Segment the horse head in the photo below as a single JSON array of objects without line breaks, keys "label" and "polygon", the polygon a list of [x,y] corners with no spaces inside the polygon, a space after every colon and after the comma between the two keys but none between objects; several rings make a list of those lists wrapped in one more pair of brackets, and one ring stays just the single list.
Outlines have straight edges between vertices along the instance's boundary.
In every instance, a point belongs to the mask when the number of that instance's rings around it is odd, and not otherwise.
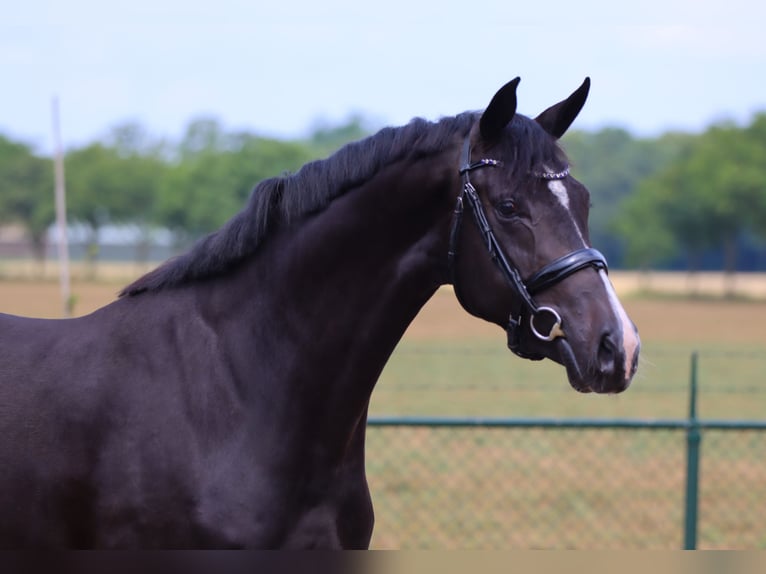
[{"label": "horse head", "polygon": [[463,143],[459,170],[462,178],[450,235],[450,266],[456,295],[467,312],[506,328],[510,349],[519,355],[531,359],[549,358],[565,366],[571,386],[581,392],[617,393],[627,389],[637,368],[640,342],[636,329],[618,299],[607,274],[607,262],[601,253],[591,247],[588,230],[589,191],[570,174],[566,156],[557,143],[583,108],[590,86],[589,78],[567,98],[532,119],[516,113],[517,77],[498,91]]}]

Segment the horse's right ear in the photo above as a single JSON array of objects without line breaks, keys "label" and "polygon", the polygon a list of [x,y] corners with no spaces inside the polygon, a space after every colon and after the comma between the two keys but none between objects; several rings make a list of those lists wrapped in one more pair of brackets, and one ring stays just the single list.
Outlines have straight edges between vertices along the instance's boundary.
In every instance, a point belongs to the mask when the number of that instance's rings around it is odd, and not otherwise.
[{"label": "horse's right ear", "polygon": [[557,139],[563,136],[583,107],[588,95],[590,87],[590,78],[586,77],[582,85],[565,100],[547,109],[534,119],[542,126],[544,130]]},{"label": "horse's right ear", "polygon": [[493,142],[497,140],[505,128],[515,115],[517,103],[516,90],[521,78],[517,77],[505,85],[495,94],[490,103],[482,115],[480,121],[480,132],[482,139],[489,142]]}]

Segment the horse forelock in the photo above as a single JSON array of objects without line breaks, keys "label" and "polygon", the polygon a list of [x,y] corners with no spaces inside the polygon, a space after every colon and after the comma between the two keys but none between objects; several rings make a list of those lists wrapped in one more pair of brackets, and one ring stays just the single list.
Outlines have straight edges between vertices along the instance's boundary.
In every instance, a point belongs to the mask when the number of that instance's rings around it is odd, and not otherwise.
[{"label": "horse forelock", "polygon": [[512,178],[521,178],[528,176],[538,177],[538,173],[548,173],[552,171],[564,171],[568,166],[568,160],[563,150],[558,144],[557,140],[549,134],[535,121],[520,114],[516,114],[511,123],[508,130],[508,136],[502,140],[502,144],[508,147],[513,160],[510,167]]}]

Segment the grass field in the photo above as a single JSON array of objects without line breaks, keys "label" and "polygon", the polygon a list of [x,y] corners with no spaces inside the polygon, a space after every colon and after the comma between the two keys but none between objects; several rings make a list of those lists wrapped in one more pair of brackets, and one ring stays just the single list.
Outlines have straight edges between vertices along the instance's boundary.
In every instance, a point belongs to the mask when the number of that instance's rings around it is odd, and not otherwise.
[{"label": "grass field", "polygon": [[[377,515],[374,548],[680,548],[683,503],[685,440],[683,431],[621,431],[609,430],[372,428],[368,435],[368,473]],[[620,418],[683,418],[688,410],[689,355],[696,349],[700,352],[700,417],[764,420],[766,410],[766,276],[750,276],[739,279],[739,300],[721,300],[722,278],[711,276],[698,281],[699,298],[682,298],[686,276],[652,276],[648,288],[663,294],[635,296],[648,287],[642,276],[614,273],[613,280],[641,334],[644,348],[638,374],[629,390],[618,396],[579,395],[568,386],[563,368],[548,361],[535,363],[518,359],[505,348],[505,333],[464,313],[450,289],[441,289],[415,319],[380,378],[371,403],[371,415],[422,415]],[[703,445],[700,521],[700,548],[766,548],[766,517],[761,508],[766,495],[766,438],[763,433],[741,432],[706,434]],[[5,274],[12,279],[0,280],[0,312],[55,318],[62,313],[54,279],[32,280],[23,274]],[[136,271],[115,266],[102,274],[98,282],[77,280],[73,285],[78,315],[108,303]]]},{"label": "grass field", "polygon": [[[588,429],[457,429],[453,428],[371,428],[368,437],[368,473],[378,520],[372,543],[376,548],[460,548],[483,549],[530,548],[645,549],[677,549],[681,547],[685,484],[685,434],[682,430]],[[704,436],[700,488],[699,548],[766,548],[766,517],[761,509],[766,492],[766,443],[762,431],[722,432],[711,431]]]},{"label": "grass field", "polygon": [[563,368],[548,361],[537,363],[519,359],[506,350],[504,335],[497,327],[475,320],[460,309],[450,291],[445,289],[438,292],[412,325],[383,374],[373,397],[373,412],[384,414],[442,414],[459,415],[643,417],[647,418],[682,417],[686,415],[690,355],[695,349],[700,352],[701,413],[705,416],[716,418],[762,418],[766,412],[766,302],[689,301],[672,298],[628,298],[623,302],[641,332],[643,348],[639,371],[630,389],[619,396],[578,395],[567,384]]}]

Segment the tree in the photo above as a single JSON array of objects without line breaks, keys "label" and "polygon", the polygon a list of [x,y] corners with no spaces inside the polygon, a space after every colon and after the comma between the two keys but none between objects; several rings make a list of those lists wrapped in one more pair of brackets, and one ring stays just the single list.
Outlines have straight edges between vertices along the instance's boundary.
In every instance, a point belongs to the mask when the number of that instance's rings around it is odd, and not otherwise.
[{"label": "tree", "polygon": [[182,161],[186,161],[200,155],[208,155],[212,152],[223,152],[228,150],[232,139],[226,134],[223,127],[218,119],[213,117],[200,117],[193,120],[187,125],[183,136],[178,145],[178,158]]},{"label": "tree", "polygon": [[562,141],[573,165],[573,174],[590,190],[592,206],[589,225],[592,243],[604,252],[612,264],[617,266],[621,264],[626,246],[616,240],[622,236],[615,226],[625,200],[634,194],[640,182],[658,172],[674,160],[686,143],[687,137],[676,134],[670,134],[658,139],[636,139],[628,132],[619,128],[606,128],[592,133],[577,131],[569,132]]},{"label": "tree", "polygon": [[165,141],[156,139],[142,124],[135,122],[126,122],[112,127],[106,136],[104,142],[105,147],[113,149],[119,157],[126,158],[142,157],[147,158],[164,159],[171,153]]},{"label": "tree", "polygon": [[50,160],[36,156],[27,145],[13,141],[0,134],[0,223],[16,222],[23,225],[30,241],[36,258],[42,262],[45,257],[47,231],[54,219],[53,178],[53,166]]},{"label": "tree", "polygon": [[179,243],[186,243],[192,238],[215,229],[238,210],[239,204],[236,197],[235,182],[224,154],[215,150],[210,150],[204,153],[195,153],[194,158],[188,158],[171,166],[161,186],[158,201],[158,222],[175,234]]},{"label": "tree", "polygon": [[315,157],[315,152],[305,144],[262,138],[246,132],[226,133],[214,119],[192,121],[187,130],[186,135],[180,145],[179,161],[172,166],[162,188],[159,208],[160,222],[175,233],[181,243],[216,229],[232,216],[243,208],[255,185],[260,181],[298,168]]},{"label": "tree", "polygon": [[647,273],[654,266],[670,259],[677,253],[677,242],[665,219],[657,214],[668,210],[669,196],[659,187],[645,183],[639,185],[638,190],[627,198],[622,205],[622,209],[612,226],[615,232],[623,241],[625,248],[625,262],[627,266],[636,267]]},{"label": "tree", "polygon": [[361,115],[355,114],[349,117],[345,122],[337,126],[319,122],[315,126],[307,143],[314,149],[317,157],[323,157],[335,151],[342,146],[352,141],[361,139],[369,135],[370,131],[367,126],[368,122]]},{"label": "tree", "polygon": [[743,185],[751,186],[750,194],[752,201],[751,209],[747,210],[747,226],[760,238],[766,240],[766,113],[760,113],[755,116],[751,124],[744,131],[744,135],[750,146],[750,158],[747,169],[741,176],[749,181]]},{"label": "tree", "polygon": [[732,273],[736,270],[738,240],[743,229],[751,225],[766,184],[762,163],[763,153],[747,135],[746,131],[730,124],[715,125],[697,139],[689,155],[667,172],[666,181],[673,178],[680,205],[669,214],[682,242],[694,252],[713,247],[722,248],[724,253],[724,268],[727,273]]},{"label": "tree", "polygon": [[[738,246],[744,231],[760,229],[765,210],[766,172],[762,164],[766,151],[766,121],[759,116],[749,128],[742,129],[732,124],[720,124],[712,127],[683,147],[678,158],[659,173],[645,181],[631,201],[632,207],[622,215],[621,230],[624,235],[641,221],[651,225],[650,232],[656,236],[653,240],[665,242],[668,233],[685,252],[691,272],[698,268],[702,253],[711,249],[721,249],[724,255],[724,269],[732,278],[737,265]],[[733,279],[727,281],[729,294],[733,291]]]},{"label": "tree", "polygon": [[69,152],[66,157],[67,165],[66,171],[68,210],[72,220],[86,226],[89,231],[86,257],[93,264],[98,256],[100,230],[107,224],[131,223],[148,224],[156,221],[156,203],[165,169],[165,165],[160,158],[136,154],[124,155],[116,148],[97,143]]}]

